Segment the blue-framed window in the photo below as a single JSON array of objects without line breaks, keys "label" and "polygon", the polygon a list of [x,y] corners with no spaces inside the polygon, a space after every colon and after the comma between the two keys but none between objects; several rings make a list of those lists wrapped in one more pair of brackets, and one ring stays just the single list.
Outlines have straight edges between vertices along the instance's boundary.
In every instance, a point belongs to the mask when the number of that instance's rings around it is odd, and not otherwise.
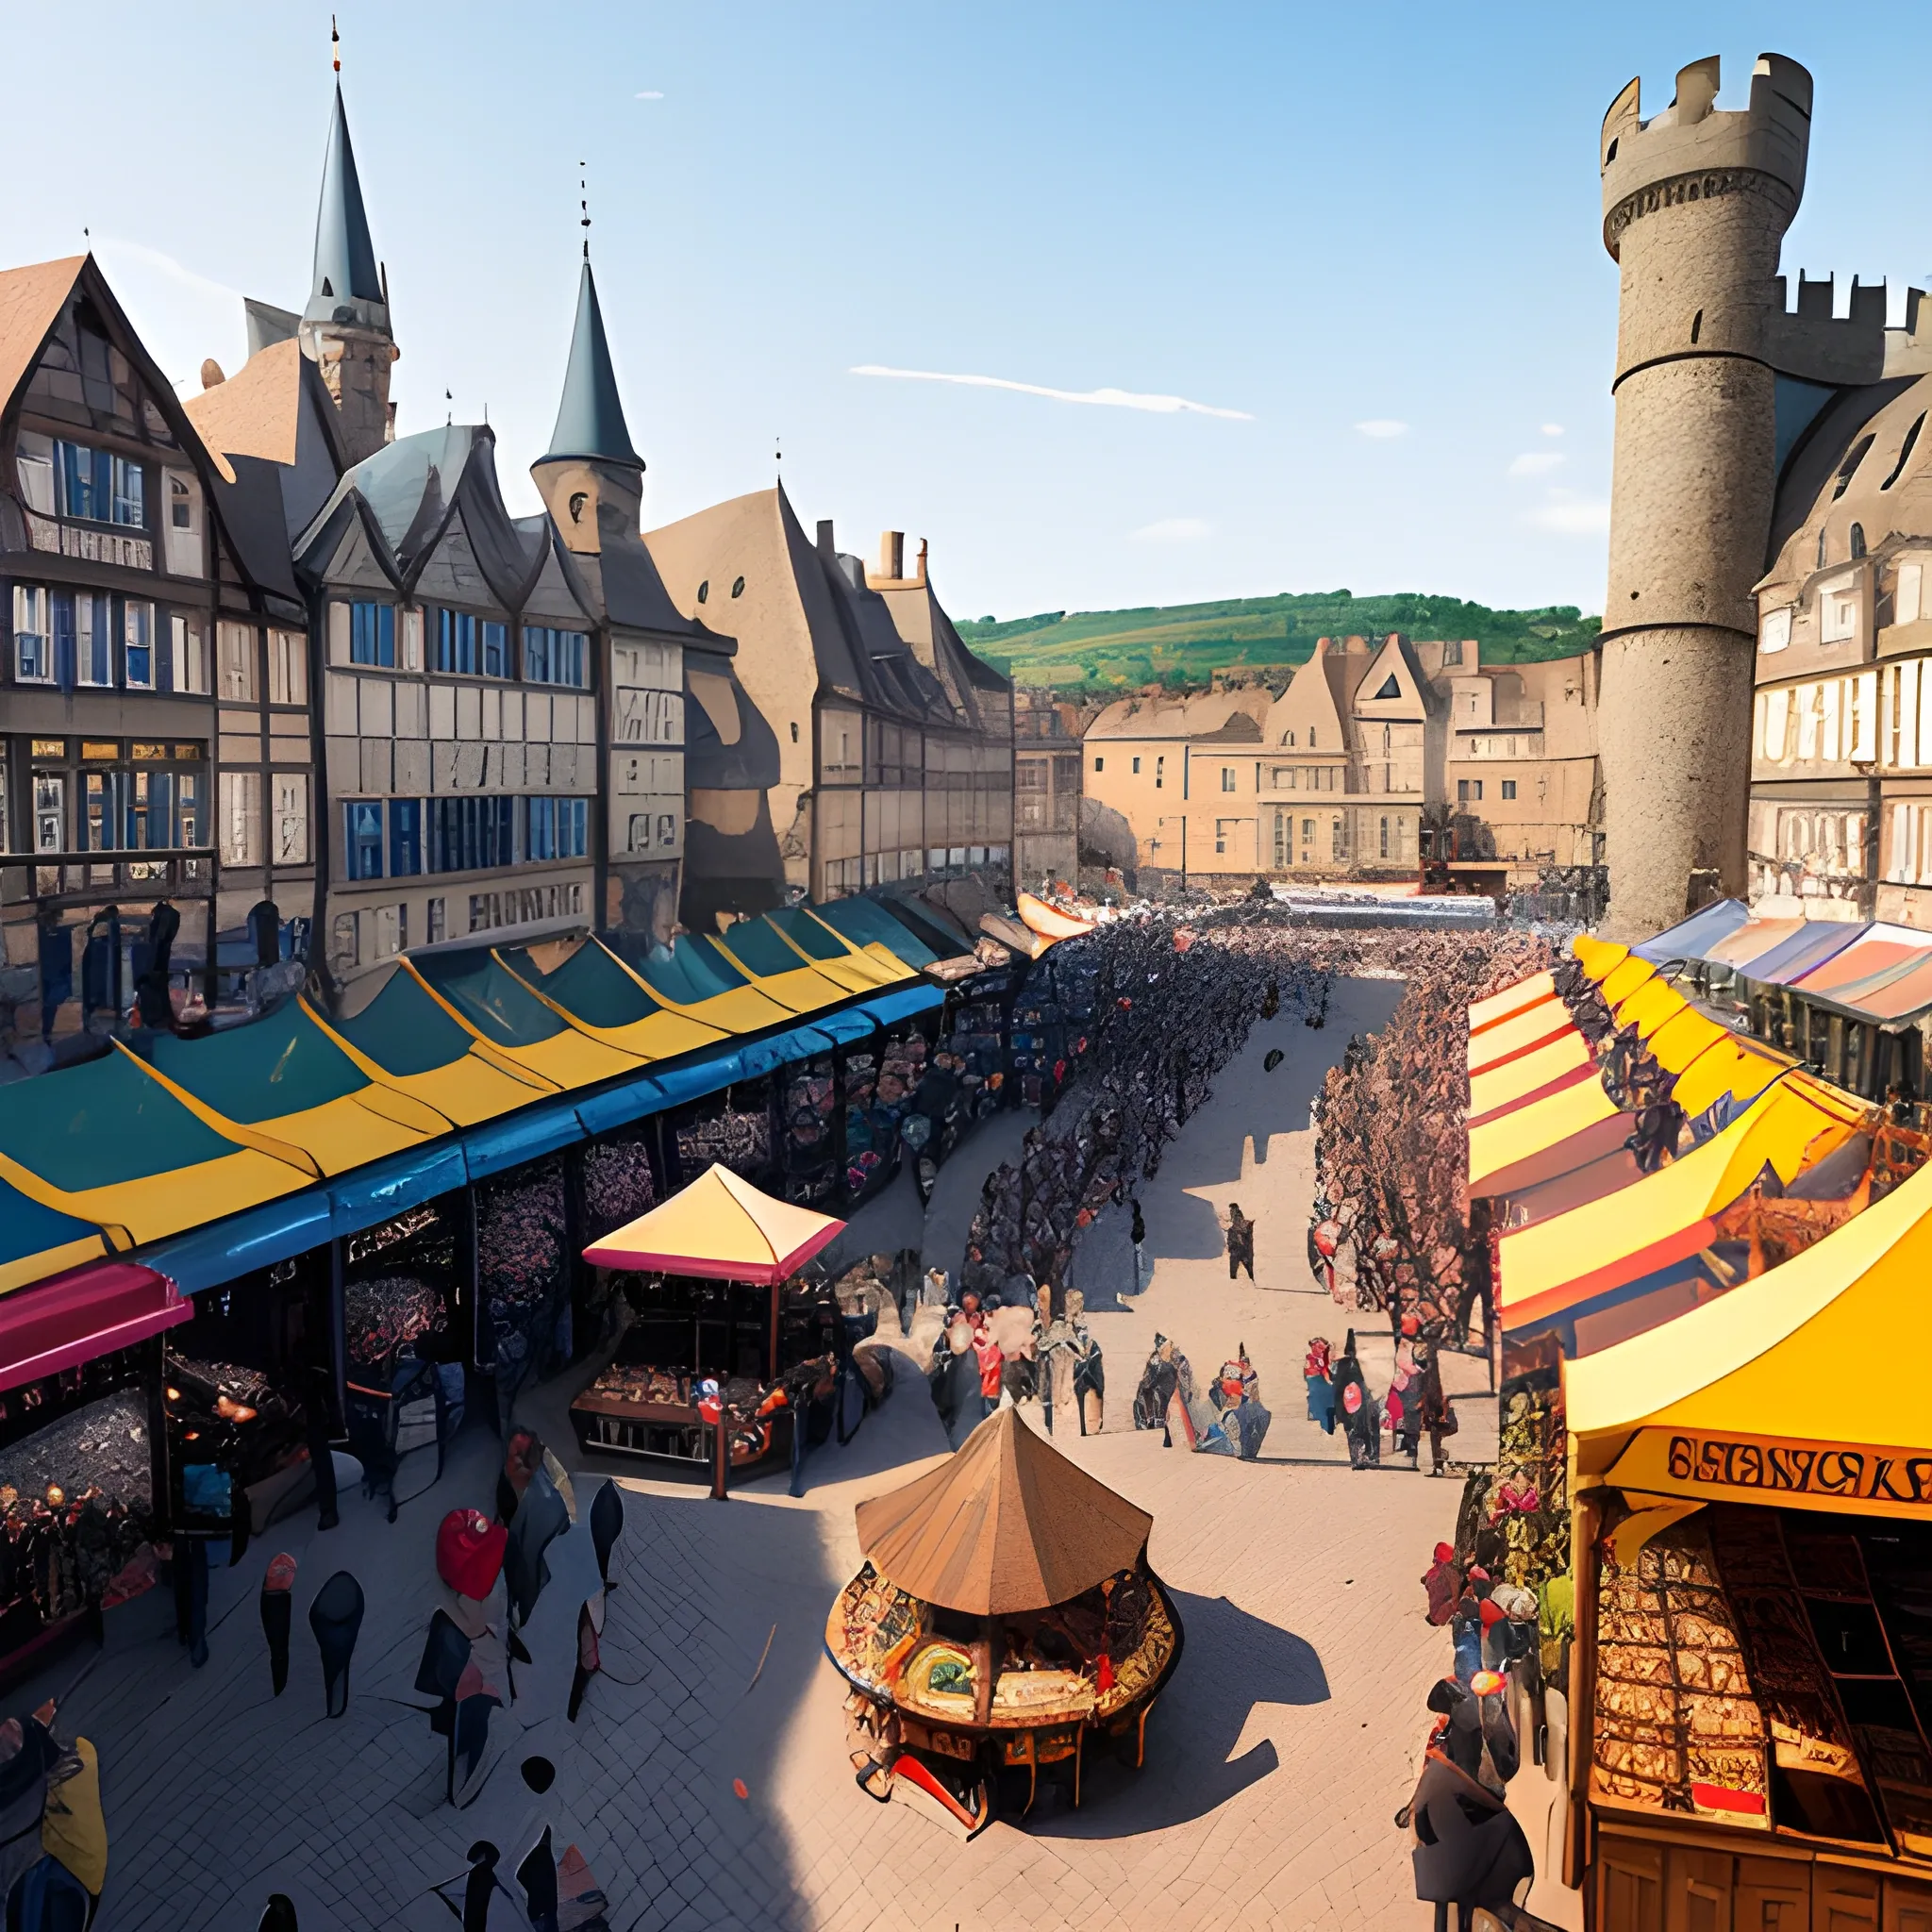
[{"label": "blue-framed window", "polygon": [[155,684],[154,623],[153,606],[144,601],[129,598],[124,604],[123,627],[125,682],[128,688],[153,689]]},{"label": "blue-framed window", "polygon": [[423,821],[423,802],[413,798],[392,798],[388,803],[389,844],[389,874],[397,877],[416,875],[423,871],[422,828]]},{"label": "blue-framed window", "polygon": [[436,669],[442,672],[475,675],[477,669],[477,620],[471,614],[443,608],[439,610]]},{"label": "blue-framed window", "polygon": [[524,628],[524,675],[526,680],[582,689],[588,687],[589,640],[585,632],[527,624]]},{"label": "blue-framed window", "polygon": [[141,462],[75,442],[58,440],[54,448],[60,513],[67,518],[114,524],[136,528],[145,528],[145,473]]},{"label": "blue-framed window", "polygon": [[368,601],[356,601],[351,604],[351,661],[358,664],[392,668],[395,664],[395,610],[391,605]]},{"label": "blue-framed window", "polygon": [[457,797],[429,801],[430,869],[436,872],[470,871],[509,865],[517,862],[517,800],[509,797]]},{"label": "blue-framed window", "polygon": [[498,677],[509,676],[509,661],[507,623],[481,619],[479,625],[481,643],[481,668],[484,675]]},{"label": "blue-framed window", "polygon": [[381,801],[359,800],[346,802],[344,806],[345,833],[344,857],[346,876],[353,880],[380,878],[383,874],[383,807]]},{"label": "blue-framed window", "polygon": [[565,858],[583,857],[587,850],[588,814],[586,799],[563,797],[531,797],[527,802],[528,831],[526,848],[530,860]]}]

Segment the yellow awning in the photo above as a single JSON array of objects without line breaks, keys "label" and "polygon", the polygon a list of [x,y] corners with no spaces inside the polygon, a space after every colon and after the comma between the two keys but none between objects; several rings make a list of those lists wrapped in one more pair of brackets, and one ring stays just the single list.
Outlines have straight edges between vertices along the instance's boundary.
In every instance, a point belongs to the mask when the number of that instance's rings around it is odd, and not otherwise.
[{"label": "yellow awning", "polygon": [[912,975],[913,971],[879,947],[861,950],[822,921],[812,920],[812,927],[839,945],[840,952],[820,958],[800,946],[784,926],[767,917],[767,921],[791,952],[848,992],[867,992],[896,984]]},{"label": "yellow awning", "polygon": [[[1786,1184],[1845,1143],[1858,1128],[1861,1111],[1813,1082],[1786,1081],[1761,1096],[1724,1130],[1690,1152],[1617,1191],[1505,1235],[1499,1244],[1500,1297],[1507,1326],[1551,1312],[1563,1289],[1579,1284],[1578,1294],[1611,1285],[1609,1277],[1630,1278],[1623,1264],[1693,1230],[1739,1198],[1768,1164]],[[1656,1266],[1681,1257],[1655,1252]],[[1707,1244],[1708,1229],[1690,1249]]]},{"label": "yellow awning", "polygon": [[1603,997],[1613,1012],[1640,988],[1656,976],[1657,970],[1653,962],[1631,955],[1607,974],[1600,983],[1600,990]]},{"label": "yellow awning", "polygon": [[599,946],[601,969],[637,991],[639,998],[640,1016],[615,1024],[600,1024],[552,995],[527,954],[507,956],[500,948],[491,954],[522,985],[525,986],[545,1008],[594,1041],[647,1060],[669,1058],[715,1043],[726,1037],[723,1032],[681,1013],[664,1009],[622,959]]},{"label": "yellow awning", "polygon": [[1573,1030],[1560,1035],[1544,1045],[1471,1077],[1468,1113],[1472,1122],[1503,1108],[1515,1105],[1552,1081],[1591,1065],[1593,1057],[1582,1035]]},{"label": "yellow awning", "polygon": [[1547,971],[1532,974],[1494,994],[1471,1004],[1468,1010],[1468,1025],[1472,1035],[1555,995],[1554,976]]},{"label": "yellow awning", "polygon": [[584,1257],[594,1264],[622,1270],[651,1271],[764,1284],[780,1282],[828,1243],[845,1224],[840,1220],[768,1195],[716,1162],[697,1179],[656,1208],[585,1249]]},{"label": "yellow awning", "polygon": [[1737,1100],[1753,1099],[1792,1064],[1787,1058],[1751,1044],[1742,1043],[1734,1038],[1717,1041],[1692,1061],[1677,1080],[1671,1096],[1691,1119],[1703,1112],[1721,1095],[1727,1093]]},{"label": "yellow awning", "polygon": [[1686,1004],[1665,1020],[1646,1039],[1646,1046],[1667,1072],[1681,1074],[1698,1057],[1722,1041],[1731,1037],[1724,1026]]},{"label": "yellow awning", "polygon": [[1538,1005],[1469,1039],[1467,1058],[1472,1075],[1519,1054],[1543,1044],[1568,1031],[1574,1031],[1567,1008],[1560,1000],[1553,999]]},{"label": "yellow awning", "polygon": [[1469,1129],[1471,1186],[1619,1113],[1598,1079],[1588,1079]]},{"label": "yellow awning", "polygon": [[1601,941],[1580,933],[1572,941],[1572,950],[1587,977],[1600,983],[1618,966],[1630,957],[1628,948],[1621,944]]},{"label": "yellow awning", "polygon": [[1635,1026],[1641,1038],[1646,1041],[1663,1025],[1687,1008],[1688,1003],[1674,988],[1660,979],[1652,979],[1641,985],[1616,1008],[1614,1019],[1619,1027]]},{"label": "yellow awning", "polygon": [[[741,945],[735,950],[731,943],[732,932],[711,939],[709,942],[749,984],[795,1016],[808,1015],[838,1004],[845,998],[849,991],[801,956],[799,964],[782,971],[760,973],[749,962]],[[768,926],[764,929],[782,946],[783,936]],[[785,945],[788,958],[797,950]]]},{"label": "yellow awning", "polygon": [[[493,1040],[483,1028],[493,1008],[481,997],[461,998],[448,983],[437,984],[419,970],[415,960],[406,956],[399,970],[413,977],[433,1001],[466,1032],[512,1063],[567,1090],[638,1072],[645,1062],[642,1058],[596,1040],[553,1008],[543,1009],[561,1024],[548,1037],[518,1040],[513,1024],[501,1024]],[[500,965],[493,951],[489,957],[491,966],[527,1000],[536,999],[528,988]]]},{"label": "yellow awning", "polygon": [[1932,1272],[1932,1166],[1926,1166],[1889,1195],[1810,1247],[1752,1282],[1663,1325],[1564,1366],[1566,1410],[1580,1481],[1600,1476],[1620,1487],[1668,1495],[1932,1519],[1932,1407],[1909,1369],[1877,1386],[1855,1369],[1877,1347],[1905,1347],[1923,1331],[1926,1278]]}]

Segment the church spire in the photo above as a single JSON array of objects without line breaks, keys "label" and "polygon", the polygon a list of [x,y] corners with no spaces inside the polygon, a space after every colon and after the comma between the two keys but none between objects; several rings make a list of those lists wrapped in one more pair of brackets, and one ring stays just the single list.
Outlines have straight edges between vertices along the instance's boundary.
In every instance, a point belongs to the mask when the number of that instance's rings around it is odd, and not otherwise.
[{"label": "church spire", "polygon": [[632,446],[620,397],[587,246],[581,269],[575,322],[558,419],[545,460],[569,458],[606,460],[641,471],[646,466]]},{"label": "church spire", "polygon": [[364,303],[386,307],[338,77],[316,223],[313,283],[305,319],[330,321],[338,308]]}]

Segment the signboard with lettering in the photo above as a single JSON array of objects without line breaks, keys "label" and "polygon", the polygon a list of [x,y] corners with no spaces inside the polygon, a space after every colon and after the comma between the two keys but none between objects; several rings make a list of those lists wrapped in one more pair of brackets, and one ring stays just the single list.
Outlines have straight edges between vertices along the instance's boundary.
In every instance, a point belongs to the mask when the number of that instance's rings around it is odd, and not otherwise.
[{"label": "signboard with lettering", "polygon": [[1932,1455],[1924,1450],[1652,1427],[1640,1429],[1607,1475],[1608,1482],[1628,1490],[1717,1500],[1932,1519]]}]

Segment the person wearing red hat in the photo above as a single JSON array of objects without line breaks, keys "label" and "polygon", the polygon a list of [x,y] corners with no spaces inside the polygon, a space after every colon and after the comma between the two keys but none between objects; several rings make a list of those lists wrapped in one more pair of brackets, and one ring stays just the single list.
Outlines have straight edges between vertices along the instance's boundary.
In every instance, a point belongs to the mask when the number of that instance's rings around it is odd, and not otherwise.
[{"label": "person wearing red hat", "polygon": [[477,1603],[488,1598],[501,1572],[508,1532],[506,1524],[492,1522],[478,1510],[459,1508],[448,1512],[439,1528],[436,1544],[436,1565],[439,1576],[449,1590]]}]

